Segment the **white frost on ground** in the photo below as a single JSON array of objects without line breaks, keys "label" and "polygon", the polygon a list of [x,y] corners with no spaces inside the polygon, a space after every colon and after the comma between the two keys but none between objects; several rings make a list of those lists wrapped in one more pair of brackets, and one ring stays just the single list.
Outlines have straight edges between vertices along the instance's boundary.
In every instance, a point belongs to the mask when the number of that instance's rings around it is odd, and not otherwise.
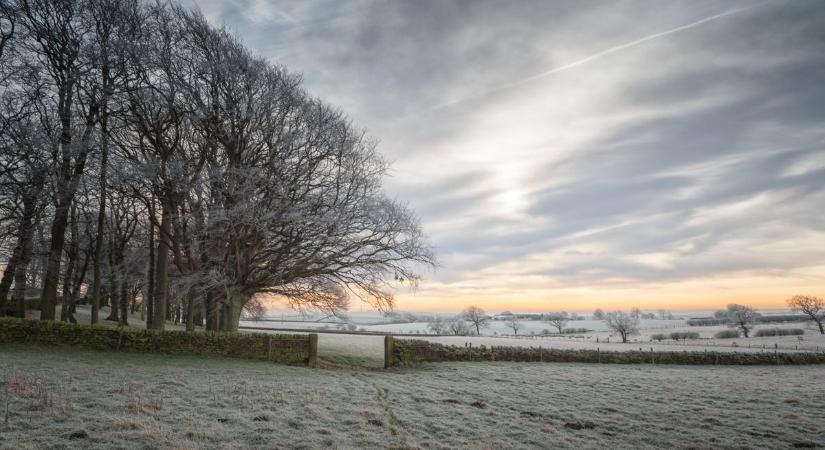
[{"label": "white frost on ground", "polygon": [[229,359],[99,352],[0,345],[0,380],[10,384],[9,425],[0,424],[0,449],[71,448],[96,449],[189,448],[490,448],[786,448],[825,445],[822,425],[825,421],[825,366],[726,367],[512,363],[441,363],[410,369],[383,371],[322,370]]}]

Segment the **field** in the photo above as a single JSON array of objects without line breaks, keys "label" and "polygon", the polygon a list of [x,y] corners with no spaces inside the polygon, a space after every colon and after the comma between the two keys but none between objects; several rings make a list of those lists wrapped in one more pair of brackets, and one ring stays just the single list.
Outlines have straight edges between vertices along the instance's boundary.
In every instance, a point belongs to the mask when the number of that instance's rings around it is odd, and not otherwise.
[{"label": "field", "polygon": [[[604,329],[604,322],[591,320],[570,322],[570,327],[583,327],[595,330],[587,333],[562,336],[546,336],[524,335],[519,336],[493,335],[504,322],[495,322],[480,336],[429,336],[409,334],[410,329],[426,329],[426,323],[370,325],[362,324],[358,327],[370,331],[380,331],[394,333],[400,338],[423,339],[434,342],[451,345],[519,346],[567,349],[600,349],[604,351],[648,350],[665,351],[725,351],[748,352],[773,351],[776,346],[782,351],[825,351],[825,337],[814,328],[813,322],[770,325],[758,325],[756,329],[767,328],[804,328],[805,334],[801,339],[797,336],[756,337],[731,339],[711,339],[717,331],[728,329],[724,326],[691,327],[684,324],[684,320],[641,320],[639,335],[631,336],[629,343],[623,344],[616,335]],[[328,361],[349,365],[355,364],[363,366],[383,367],[383,336],[350,334],[319,333],[319,355]],[[329,324],[290,321],[268,322],[247,321],[241,325],[282,329],[301,329],[331,327],[329,331],[335,331]],[[682,341],[651,341],[651,334],[683,331],[698,332],[702,339]],[[87,306],[79,306],[76,315],[79,323],[88,323],[90,314]],[[548,327],[547,323],[539,321],[525,321],[531,331]],[[146,326],[135,313],[128,318],[131,327]],[[184,329],[181,325],[166,324],[168,329]],[[100,325],[115,326],[114,322],[103,320]],[[102,308],[101,317],[106,317],[109,308]]]},{"label": "field", "polygon": [[587,448],[780,448],[825,446],[825,367],[698,367],[678,366],[498,363],[446,363],[392,371],[305,368],[219,358],[175,357],[12,346],[0,347],[2,395],[10,394],[8,424],[0,424],[0,449],[36,448],[448,448],[537,448],[560,447]]},{"label": "field", "polygon": [[[379,327],[385,332],[394,333],[400,338],[411,338],[451,345],[517,346],[568,349],[599,349],[606,351],[648,350],[652,348],[657,351],[685,351],[750,352],[773,351],[777,348],[781,351],[825,351],[825,338],[813,326],[813,322],[770,325],[760,325],[755,329],[772,328],[802,328],[806,333],[802,336],[784,336],[723,339],[712,339],[715,333],[729,328],[722,326],[691,327],[675,321],[648,321],[637,335],[631,336],[630,342],[622,344],[618,336],[607,331],[599,331],[563,336],[504,336],[500,335],[464,336],[426,336],[406,333],[408,327],[427,324],[404,324],[365,326],[370,332]],[[329,358],[345,357],[358,359],[361,364],[381,365],[383,354],[383,336],[370,335],[320,333],[319,338],[319,353]],[[698,332],[702,338],[683,341],[651,341],[651,335],[658,333],[670,334],[672,332]],[[291,328],[307,328],[306,323],[299,325],[288,322],[261,322],[252,326]],[[545,323],[536,321],[534,327],[540,326]]]}]

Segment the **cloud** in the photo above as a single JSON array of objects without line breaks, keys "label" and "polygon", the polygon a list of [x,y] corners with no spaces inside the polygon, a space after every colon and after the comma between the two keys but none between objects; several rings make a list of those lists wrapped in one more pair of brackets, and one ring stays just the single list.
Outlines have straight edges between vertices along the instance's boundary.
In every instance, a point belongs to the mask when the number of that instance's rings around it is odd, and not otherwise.
[{"label": "cloud", "polygon": [[504,90],[516,87],[538,80],[545,78],[563,71],[573,69],[587,63],[611,54],[637,46],[651,40],[656,39],[676,33],[691,29],[711,21],[720,19],[753,8],[750,5],[749,7],[739,8],[726,11],[680,26],[664,31],[645,36],[641,38],[628,42],[613,46],[577,60],[518,80],[489,90],[474,93],[471,97],[447,102],[435,106],[430,110],[435,110],[449,107],[461,102],[495,93]]},{"label": "cloud", "polygon": [[444,268],[424,284],[409,309],[422,299],[479,299],[605,298],[605,291],[622,298],[652,290],[660,301],[702,295],[729,300],[732,292],[746,293],[746,285],[760,286],[765,296],[825,279],[825,219],[820,212],[825,200],[825,88],[820,79],[825,70],[825,11],[816,0],[720,3],[713,1],[586,3],[575,1],[453,1],[378,2],[370,1],[242,2],[201,2],[206,15],[238,32],[255,50],[302,74],[310,91],[343,108],[381,142],[380,148],[393,163],[387,191],[415,207],[442,258]]}]

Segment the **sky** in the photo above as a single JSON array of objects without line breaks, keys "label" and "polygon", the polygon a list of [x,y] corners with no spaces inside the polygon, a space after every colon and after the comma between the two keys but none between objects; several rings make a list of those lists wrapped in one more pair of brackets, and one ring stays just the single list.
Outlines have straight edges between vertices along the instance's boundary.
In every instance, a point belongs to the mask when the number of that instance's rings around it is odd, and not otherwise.
[{"label": "sky", "polygon": [[343,110],[380,143],[379,150],[393,164],[385,183],[388,194],[408,203],[415,210],[439,257],[440,268],[426,272],[417,292],[399,291],[398,310],[457,311],[472,303],[491,311],[583,311],[639,308],[684,310],[715,309],[733,301],[767,309],[781,307],[792,294],[825,295],[825,3],[818,0],[764,1],[517,1],[479,0],[337,1],[204,0],[195,2],[212,22],[230,28],[255,52],[302,75],[308,90]]}]

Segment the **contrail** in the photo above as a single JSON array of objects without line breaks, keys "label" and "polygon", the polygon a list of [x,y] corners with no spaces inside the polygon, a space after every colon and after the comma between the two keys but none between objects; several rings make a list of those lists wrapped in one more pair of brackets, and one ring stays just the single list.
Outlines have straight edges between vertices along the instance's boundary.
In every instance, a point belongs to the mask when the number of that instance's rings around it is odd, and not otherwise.
[{"label": "contrail", "polygon": [[473,95],[456,100],[439,104],[429,109],[432,111],[442,109],[486,95],[526,84],[581,65],[610,54],[633,47],[648,41],[664,36],[690,29],[708,22],[738,13],[753,8],[755,5],[731,10],[718,14],[684,25],[665,31],[646,36],[630,42],[609,48],[571,63],[561,66],[491,89],[473,94]]}]

